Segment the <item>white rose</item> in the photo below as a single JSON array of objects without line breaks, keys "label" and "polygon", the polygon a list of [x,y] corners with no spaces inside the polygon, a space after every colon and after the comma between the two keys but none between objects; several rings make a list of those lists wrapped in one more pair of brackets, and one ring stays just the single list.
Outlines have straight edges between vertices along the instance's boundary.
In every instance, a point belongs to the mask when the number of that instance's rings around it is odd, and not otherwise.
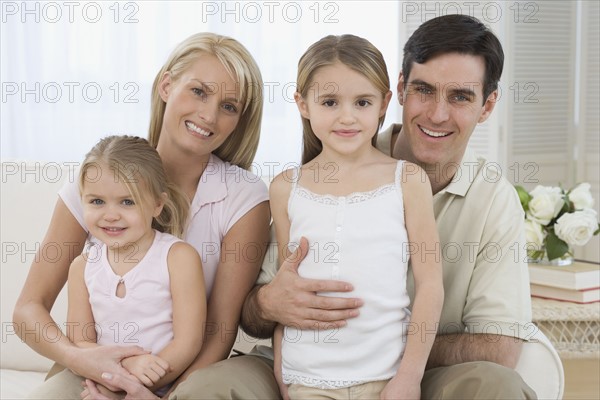
[{"label": "white rose", "polygon": [[542,229],[542,225],[532,220],[527,219],[525,222],[525,236],[528,249],[534,250],[541,250],[545,236],[545,234]]},{"label": "white rose", "polygon": [[588,208],[580,211],[576,211],[572,213],[565,213],[559,218],[554,226],[554,229],[557,236],[568,244],[573,245],[582,246],[586,244],[593,235],[598,226],[596,211]]},{"label": "white rose", "polygon": [[594,200],[591,193],[591,187],[589,183],[581,183],[572,190],[569,194],[569,198],[571,202],[573,202],[575,209],[579,210],[587,208],[593,208],[594,204]]},{"label": "white rose", "polygon": [[547,225],[551,220],[557,216],[564,204],[564,200],[562,194],[561,189],[557,187],[547,187],[538,185],[529,193],[532,197],[528,204],[529,209],[528,216],[533,220],[543,225]]}]

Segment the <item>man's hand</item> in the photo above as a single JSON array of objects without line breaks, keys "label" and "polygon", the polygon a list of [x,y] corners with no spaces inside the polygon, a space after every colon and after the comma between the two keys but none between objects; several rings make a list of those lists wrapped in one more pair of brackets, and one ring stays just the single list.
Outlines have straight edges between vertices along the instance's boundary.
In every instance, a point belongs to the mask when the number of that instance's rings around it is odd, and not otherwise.
[{"label": "man's hand", "polygon": [[348,298],[320,296],[317,292],[350,292],[354,288],[348,283],[330,280],[318,280],[301,278],[298,273],[298,266],[308,253],[308,242],[306,238],[302,238],[298,247],[283,263],[273,280],[259,290],[257,296],[262,319],[278,322],[283,325],[303,329],[330,329],[346,326],[346,319],[355,317],[359,315],[359,307],[363,305],[362,300],[355,298]]},{"label": "man's hand", "polygon": [[150,387],[157,383],[160,379],[166,375],[169,370],[169,363],[157,356],[152,354],[145,354],[143,355],[135,356],[124,359],[122,362],[124,368],[142,382],[145,386]]}]

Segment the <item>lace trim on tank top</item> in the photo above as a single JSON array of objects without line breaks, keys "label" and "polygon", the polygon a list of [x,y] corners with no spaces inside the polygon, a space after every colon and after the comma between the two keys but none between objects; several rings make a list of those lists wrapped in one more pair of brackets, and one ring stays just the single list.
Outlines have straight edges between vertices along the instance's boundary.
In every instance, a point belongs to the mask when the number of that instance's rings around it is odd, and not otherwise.
[{"label": "lace trim on tank top", "polygon": [[[326,205],[338,205],[343,202],[346,204],[350,204],[364,202],[386,194],[392,191],[400,190],[400,178],[402,170],[403,161],[399,160],[397,164],[395,172],[395,180],[393,183],[385,184],[373,190],[364,192],[354,192],[346,196],[337,196],[326,194],[317,194],[303,187],[298,184],[300,167],[296,168],[292,171],[292,193],[296,194],[302,197],[315,202]],[[290,197],[291,202],[292,197]]]},{"label": "lace trim on tank top", "polygon": [[283,374],[284,384],[296,384],[304,386],[322,389],[338,389],[345,388],[362,384],[366,383],[366,381],[360,380],[328,380],[320,378],[313,378],[286,373]]},{"label": "lace trim on tank top", "polygon": [[330,205],[337,205],[343,202],[350,204],[364,202],[383,195],[395,190],[396,190],[396,183],[390,183],[379,187],[373,190],[365,192],[355,192],[345,196],[337,196],[326,194],[317,194],[299,185],[296,185],[295,190],[297,195],[307,199],[321,204]]}]

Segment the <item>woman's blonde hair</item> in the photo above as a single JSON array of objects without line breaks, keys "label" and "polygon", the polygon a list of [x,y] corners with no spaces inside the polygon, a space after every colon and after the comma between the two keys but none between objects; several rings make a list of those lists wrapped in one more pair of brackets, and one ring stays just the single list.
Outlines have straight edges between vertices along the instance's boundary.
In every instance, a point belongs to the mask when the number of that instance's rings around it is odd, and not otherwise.
[{"label": "woman's blonde hair", "polygon": [[[390,81],[385,61],[380,51],[367,40],[353,35],[346,34],[341,36],[329,35],[312,44],[299,60],[296,91],[305,99],[307,99],[314,75],[319,68],[332,65],[339,62],[364,76],[385,96],[390,89]],[[309,120],[302,116],[303,132],[303,144],[302,163],[305,164],[317,156],[322,150],[322,144],[313,131]],[[381,128],[385,118],[385,114],[380,118],[377,130]],[[377,134],[372,139],[373,146],[376,142]]]},{"label": "woman's blonde hair", "polygon": [[190,36],[176,47],[156,76],[153,84],[151,98],[151,115],[149,131],[149,142],[153,147],[157,147],[161,132],[166,104],[159,95],[159,85],[165,73],[170,72],[172,80],[177,80],[184,71],[192,65],[200,54],[209,54],[217,57],[231,77],[237,82],[241,102],[243,106],[239,122],[232,133],[214,153],[220,158],[244,169],[249,169],[256,153],[258,145],[261,125],[263,104],[263,83],[260,71],[254,59],[244,46],[235,39],[211,33],[203,32]]},{"label": "woman's blonde hair", "polygon": [[[165,203],[159,216],[153,218],[152,227],[159,231],[169,233],[182,238],[185,230],[189,212],[189,201],[177,186],[169,182],[158,152],[149,143],[146,139],[132,136],[110,136],[102,139],[87,153],[79,174],[79,186],[81,192],[86,181],[94,178],[86,176],[90,168],[96,168],[96,173],[102,173],[100,166],[104,165],[108,166],[115,179],[125,184],[131,194],[136,205],[143,205],[143,193],[147,193],[154,200],[160,199]],[[142,206],[141,211],[146,218],[145,211]],[[162,193],[168,193],[165,199]]]}]

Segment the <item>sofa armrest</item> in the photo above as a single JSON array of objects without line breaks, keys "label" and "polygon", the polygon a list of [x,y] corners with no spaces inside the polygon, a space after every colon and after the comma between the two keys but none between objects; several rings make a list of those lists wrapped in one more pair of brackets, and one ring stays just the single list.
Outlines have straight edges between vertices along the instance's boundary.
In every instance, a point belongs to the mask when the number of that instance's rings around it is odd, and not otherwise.
[{"label": "sofa armrest", "polygon": [[539,399],[562,399],[564,391],[564,372],[562,363],[556,351],[547,337],[537,328],[535,334],[530,338],[529,342],[524,343],[520,358],[515,369],[520,374],[523,379],[537,394]]}]

